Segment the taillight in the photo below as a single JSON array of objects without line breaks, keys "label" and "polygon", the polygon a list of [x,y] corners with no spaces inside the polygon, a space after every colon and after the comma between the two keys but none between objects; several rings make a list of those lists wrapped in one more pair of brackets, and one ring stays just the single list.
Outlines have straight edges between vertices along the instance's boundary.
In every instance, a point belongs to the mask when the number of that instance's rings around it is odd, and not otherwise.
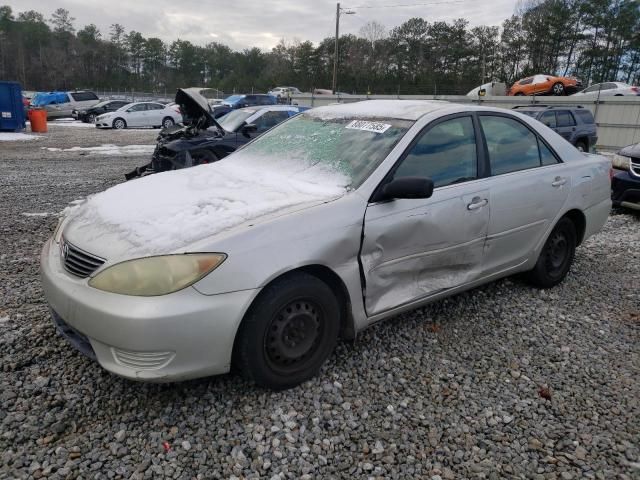
[{"label": "taillight", "polygon": [[631,92],[632,91],[637,94],[640,94],[640,89],[638,87],[632,86],[631,88]]}]

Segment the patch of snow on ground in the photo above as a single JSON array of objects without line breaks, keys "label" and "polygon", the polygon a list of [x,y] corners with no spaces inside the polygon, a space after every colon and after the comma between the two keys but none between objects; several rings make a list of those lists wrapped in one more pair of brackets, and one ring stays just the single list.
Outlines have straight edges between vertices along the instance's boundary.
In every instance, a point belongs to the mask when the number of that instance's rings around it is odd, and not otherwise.
[{"label": "patch of snow on ground", "polygon": [[59,119],[53,120],[48,122],[48,125],[69,127],[90,128],[95,128],[95,124],[91,123],[85,123],[79,120],[69,119]]},{"label": "patch of snow on ground", "polygon": [[253,157],[239,152],[227,158],[212,164],[153,175],[118,185],[88,198],[87,203],[66,209],[70,219],[65,231],[85,248],[94,249],[101,244],[122,245],[122,254],[142,254],[167,253],[249,221],[290,208],[308,206],[335,199],[345,194],[350,181],[345,175],[321,166],[288,160],[268,160],[263,157]]},{"label": "patch of snow on ground", "polygon": [[153,153],[156,145],[130,145],[120,146],[108,144],[92,147],[78,147],[78,146],[69,148],[41,147],[42,149],[53,152],[89,152],[104,155],[125,155],[146,154]]},{"label": "patch of snow on ground", "polygon": [[21,214],[24,216],[29,217],[40,217],[55,216],[60,215],[56,212],[37,212],[29,213],[31,212],[26,212]]},{"label": "patch of snow on ground", "polygon": [[0,132],[0,141],[27,141],[42,138],[41,136],[31,135],[23,133],[5,132]]}]

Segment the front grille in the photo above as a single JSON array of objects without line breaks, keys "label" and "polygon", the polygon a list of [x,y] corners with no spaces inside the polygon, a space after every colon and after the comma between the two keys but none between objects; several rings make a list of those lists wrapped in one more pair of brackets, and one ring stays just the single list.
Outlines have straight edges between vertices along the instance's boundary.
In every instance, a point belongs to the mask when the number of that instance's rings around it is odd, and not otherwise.
[{"label": "front grille", "polygon": [[631,173],[635,175],[640,177],[640,160],[634,158],[631,162]]},{"label": "front grille", "polygon": [[117,362],[124,366],[138,370],[153,370],[161,368],[167,365],[175,356],[174,352],[143,352],[123,350],[116,348],[112,348],[113,355]]},{"label": "front grille", "polygon": [[62,238],[61,241],[61,252],[64,268],[72,274],[81,278],[85,278],[92,274],[96,270],[103,265],[106,260],[84,251]]}]

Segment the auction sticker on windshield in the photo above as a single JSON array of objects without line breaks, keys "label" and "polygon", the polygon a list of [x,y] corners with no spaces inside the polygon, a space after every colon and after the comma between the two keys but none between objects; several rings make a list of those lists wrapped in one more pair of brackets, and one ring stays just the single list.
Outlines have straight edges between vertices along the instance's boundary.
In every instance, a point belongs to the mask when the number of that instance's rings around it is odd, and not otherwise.
[{"label": "auction sticker on windshield", "polygon": [[367,131],[377,133],[383,133],[392,126],[392,125],[383,123],[366,121],[362,120],[355,120],[347,124],[345,128],[350,129],[354,129]]}]

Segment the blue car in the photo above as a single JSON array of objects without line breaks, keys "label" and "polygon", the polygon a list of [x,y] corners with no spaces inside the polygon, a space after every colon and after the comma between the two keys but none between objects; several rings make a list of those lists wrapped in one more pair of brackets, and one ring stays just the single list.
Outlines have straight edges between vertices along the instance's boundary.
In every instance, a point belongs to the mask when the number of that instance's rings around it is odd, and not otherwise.
[{"label": "blue car", "polygon": [[252,106],[258,106],[277,105],[277,98],[274,96],[266,94],[240,94],[238,95],[232,95],[228,97],[223,101],[223,105],[227,105],[233,109],[237,109]]}]

